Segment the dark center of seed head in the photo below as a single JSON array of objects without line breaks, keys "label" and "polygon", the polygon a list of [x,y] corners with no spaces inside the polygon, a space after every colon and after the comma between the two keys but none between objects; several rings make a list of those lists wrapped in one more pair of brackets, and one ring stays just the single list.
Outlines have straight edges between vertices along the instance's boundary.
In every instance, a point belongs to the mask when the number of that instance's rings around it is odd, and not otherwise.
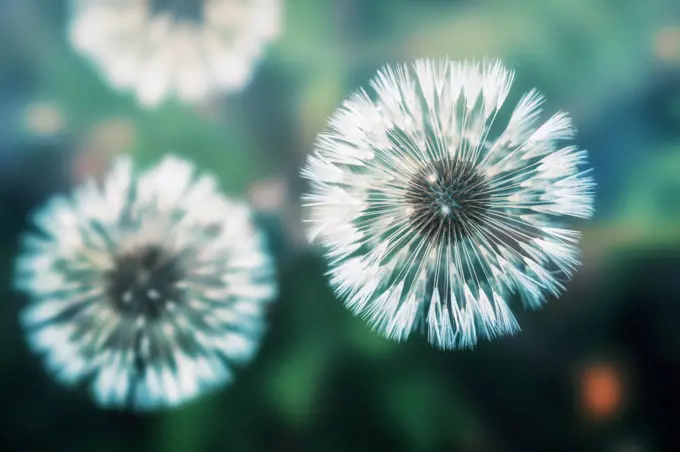
[{"label": "dark center of seed head", "polygon": [[484,223],[484,214],[488,208],[490,198],[488,181],[472,164],[451,158],[437,161],[422,168],[409,181],[405,196],[406,202],[411,212],[410,217],[414,227],[422,236],[435,239],[440,238],[453,242],[469,235]]},{"label": "dark center of seed head", "polygon": [[125,315],[136,317],[143,316],[150,320],[157,319],[173,304],[181,302],[181,292],[176,285],[183,278],[183,273],[175,258],[171,256],[160,246],[146,246],[127,254],[119,256],[115,261],[114,269],[107,274],[108,284],[108,296],[115,308]]},{"label": "dark center of seed head", "polygon": [[203,13],[205,0],[151,0],[151,12],[160,14],[164,13],[169,14],[176,20],[181,21],[188,21],[201,22],[204,17]]}]

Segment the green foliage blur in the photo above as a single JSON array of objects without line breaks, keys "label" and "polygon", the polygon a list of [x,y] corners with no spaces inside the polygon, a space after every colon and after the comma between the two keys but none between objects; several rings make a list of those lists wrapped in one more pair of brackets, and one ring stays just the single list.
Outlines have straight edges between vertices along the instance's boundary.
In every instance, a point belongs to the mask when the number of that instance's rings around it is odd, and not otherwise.
[{"label": "green foliage blur", "polygon": [[[647,452],[672,449],[676,436],[680,359],[680,15],[680,2],[667,0],[286,0],[282,36],[268,48],[251,84],[240,93],[196,106],[171,101],[154,110],[143,110],[131,95],[108,88],[90,62],[73,52],[65,36],[69,3],[61,0],[0,0],[0,291],[3,302],[0,311],[0,444],[3,450],[298,451],[578,451]],[[546,111],[569,111],[578,129],[578,144],[588,150],[598,184],[595,219],[578,225],[583,231],[583,264],[563,296],[536,312],[516,312],[523,330],[518,336],[480,343],[474,351],[438,352],[416,335],[401,345],[381,338],[343,307],[327,285],[323,258],[305,243],[299,195],[306,188],[297,174],[332,112],[384,64],[441,56],[456,58],[501,57],[518,72],[513,94],[535,87],[547,96]],[[232,385],[169,412],[145,415],[98,410],[84,388],[68,390],[56,385],[25,345],[16,314],[24,300],[11,289],[11,266],[29,211],[55,192],[66,190],[119,152],[129,152],[139,165],[150,165],[171,151],[218,175],[224,192],[253,201],[277,259],[280,294],[270,313],[269,332],[255,361],[237,373]]]}]

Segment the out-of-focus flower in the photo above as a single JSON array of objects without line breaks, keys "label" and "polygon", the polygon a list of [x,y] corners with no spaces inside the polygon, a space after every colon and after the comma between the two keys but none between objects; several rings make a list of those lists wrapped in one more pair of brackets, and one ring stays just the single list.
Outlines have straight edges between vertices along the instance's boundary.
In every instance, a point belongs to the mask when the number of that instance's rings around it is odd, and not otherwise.
[{"label": "out-of-focus flower", "polygon": [[177,405],[230,380],[233,364],[248,362],[256,352],[264,326],[265,307],[276,291],[270,258],[264,248],[260,232],[251,223],[249,207],[220,195],[217,180],[211,175],[195,176],[190,162],[168,156],[157,166],[141,174],[135,172],[128,157],[119,157],[101,185],[90,179],[69,197],[56,196],[35,213],[34,220],[39,232],[25,234],[22,253],[17,262],[16,286],[30,295],[31,302],[21,315],[31,348],[45,357],[47,369],[63,384],[74,384],[91,377],[93,396],[100,405],[145,410]]},{"label": "out-of-focus flower", "polygon": [[370,325],[389,338],[403,341],[414,328],[425,328],[430,343],[442,349],[472,347],[479,337],[489,338],[518,331],[518,325],[506,302],[509,294],[517,291],[528,308],[541,307],[548,294],[558,295],[577,266],[579,233],[565,227],[563,217],[591,217],[594,181],[578,167],[586,161],[587,152],[561,143],[573,137],[574,130],[568,115],[559,112],[542,124],[539,120],[543,99],[535,90],[525,94],[507,120],[499,113],[511,86],[513,74],[498,61],[466,62],[419,60],[413,66],[386,67],[373,79],[374,100],[363,90],[353,95],[331,119],[330,130],[319,137],[317,148],[309,158],[302,175],[311,181],[311,193],[303,198],[310,209],[310,239],[318,238],[328,253],[331,285],[352,311],[366,318]]},{"label": "out-of-focus flower", "polygon": [[183,101],[193,103],[206,100],[212,93],[228,93],[238,91],[247,85],[266,45],[280,33],[281,0],[74,0],[69,38],[76,49],[94,61],[109,82],[118,89],[134,91],[143,105],[154,106],[173,95]]}]

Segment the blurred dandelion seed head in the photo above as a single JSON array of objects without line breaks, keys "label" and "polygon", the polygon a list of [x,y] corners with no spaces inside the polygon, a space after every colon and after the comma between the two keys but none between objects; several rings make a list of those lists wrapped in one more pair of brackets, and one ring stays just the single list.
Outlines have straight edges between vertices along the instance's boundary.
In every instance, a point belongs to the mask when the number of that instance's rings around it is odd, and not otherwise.
[{"label": "blurred dandelion seed head", "polygon": [[91,378],[93,396],[102,405],[145,410],[177,405],[230,380],[233,364],[247,362],[256,352],[263,329],[265,308],[276,292],[272,266],[260,234],[251,222],[249,208],[218,193],[218,181],[210,175],[195,176],[192,164],[175,157],[166,157],[155,167],[141,174],[134,171],[129,157],[118,157],[101,184],[88,180],[69,197],[56,196],[33,215],[38,231],[23,236],[23,253],[17,261],[16,287],[30,295],[30,304],[21,314],[31,347],[45,358],[47,367],[61,383],[72,384]]},{"label": "blurred dandelion seed head", "polygon": [[73,47],[93,62],[112,86],[118,89],[133,91],[143,106],[154,107],[171,97],[190,103],[200,103],[219,93],[227,94],[241,90],[249,83],[255,66],[263,55],[265,47],[280,33],[281,11],[281,0],[194,0],[183,2],[172,0],[80,0],[74,2],[69,33]]},{"label": "blurred dandelion seed head", "polygon": [[515,333],[519,328],[506,300],[517,292],[527,308],[539,308],[549,295],[558,295],[577,266],[579,233],[567,228],[564,217],[591,217],[594,183],[588,172],[578,168],[586,162],[587,152],[562,143],[575,135],[569,117],[561,112],[540,123],[542,96],[533,90],[521,98],[503,128],[497,118],[509,92],[514,74],[498,61],[466,62],[419,60],[415,64],[383,68],[371,82],[373,97],[364,89],[353,94],[331,118],[329,129],[318,137],[317,145],[301,174],[310,181],[310,193],[304,197],[311,225],[309,237],[325,246],[330,263],[330,283],[351,309],[382,334],[396,340],[405,340],[413,329],[423,329],[430,343],[442,349],[473,347],[478,339]]}]

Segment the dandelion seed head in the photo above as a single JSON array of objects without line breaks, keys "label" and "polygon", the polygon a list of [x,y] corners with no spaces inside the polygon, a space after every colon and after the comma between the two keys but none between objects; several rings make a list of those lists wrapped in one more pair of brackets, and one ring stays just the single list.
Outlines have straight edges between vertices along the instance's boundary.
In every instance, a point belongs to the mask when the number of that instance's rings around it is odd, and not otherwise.
[{"label": "dandelion seed head", "polygon": [[23,236],[23,252],[16,264],[16,286],[31,298],[21,317],[32,349],[46,358],[46,366],[59,382],[70,385],[89,380],[95,400],[103,406],[148,410],[177,405],[230,381],[234,364],[248,362],[257,350],[264,327],[265,307],[275,294],[271,262],[260,235],[250,220],[249,208],[218,193],[216,179],[209,174],[196,175],[190,162],[167,156],[159,165],[143,173],[135,172],[128,157],[119,157],[100,185],[91,179],[68,196],[57,195],[33,214],[37,230]]},{"label": "dandelion seed head", "polygon": [[533,90],[525,94],[513,108],[506,103],[514,75],[498,61],[419,60],[413,64],[382,68],[370,83],[371,91],[361,90],[352,95],[332,117],[327,131],[319,136],[316,149],[301,172],[310,182],[310,192],[303,198],[310,210],[310,239],[318,241],[327,250],[331,286],[350,308],[383,335],[396,340],[406,339],[414,329],[423,331],[431,344],[444,349],[473,347],[479,339],[515,333],[519,328],[507,302],[517,293],[527,308],[539,308],[549,295],[558,296],[578,264],[578,232],[568,229],[567,217],[587,218],[592,215],[593,181],[587,170],[579,169],[586,161],[587,152],[567,143],[575,134],[569,117],[561,112],[540,123],[542,96]]},{"label": "dandelion seed head", "polygon": [[144,107],[154,108],[170,98],[193,104],[204,103],[216,94],[230,94],[243,89],[251,80],[255,67],[264,53],[266,47],[280,32],[282,0],[78,0],[74,1],[69,28],[69,37],[73,47],[92,62],[113,88],[133,92]]}]

